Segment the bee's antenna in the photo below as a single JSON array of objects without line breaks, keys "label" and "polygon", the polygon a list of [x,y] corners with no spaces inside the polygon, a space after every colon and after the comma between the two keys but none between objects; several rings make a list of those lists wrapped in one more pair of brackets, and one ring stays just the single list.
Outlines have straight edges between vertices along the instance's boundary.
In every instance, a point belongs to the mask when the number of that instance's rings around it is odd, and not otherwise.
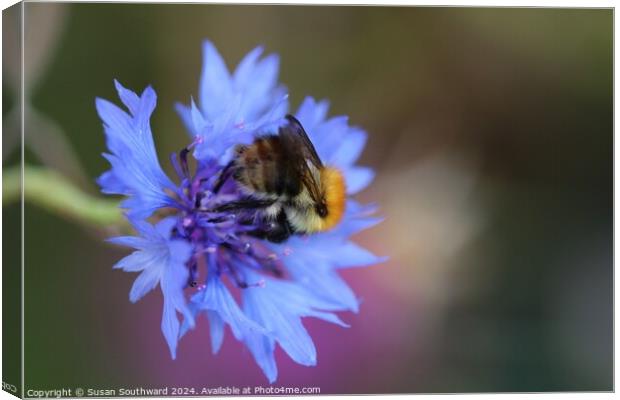
[{"label": "bee's antenna", "polygon": [[234,160],[232,160],[223,168],[217,181],[214,186],[213,191],[213,192],[217,194],[230,175],[231,168],[234,164]]},{"label": "bee's antenna", "polygon": [[181,167],[183,172],[187,178],[190,178],[189,166],[188,165],[187,155],[189,154],[190,150],[187,146],[181,150],[179,154],[181,162]]},{"label": "bee's antenna", "polygon": [[174,152],[170,154],[170,160],[180,180],[181,179],[190,178],[189,169],[187,158],[187,154],[191,151],[188,147],[184,147],[178,154]]}]

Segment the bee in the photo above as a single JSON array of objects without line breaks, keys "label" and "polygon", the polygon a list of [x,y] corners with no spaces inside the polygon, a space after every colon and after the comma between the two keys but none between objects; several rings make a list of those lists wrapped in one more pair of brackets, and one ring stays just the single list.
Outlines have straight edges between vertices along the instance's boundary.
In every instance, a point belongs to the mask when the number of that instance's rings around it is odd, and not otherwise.
[{"label": "bee", "polygon": [[259,136],[250,145],[238,145],[234,150],[233,159],[224,170],[234,180],[244,195],[242,199],[219,206],[216,211],[243,209],[256,209],[264,227],[252,232],[254,236],[261,237],[273,242],[283,242],[294,234],[305,234],[326,231],[335,226],[341,219],[344,213],[346,194],[344,177],[338,169],[324,165],[316,152],[315,148],[301,124],[294,116],[286,115],[287,123],[275,134]]}]

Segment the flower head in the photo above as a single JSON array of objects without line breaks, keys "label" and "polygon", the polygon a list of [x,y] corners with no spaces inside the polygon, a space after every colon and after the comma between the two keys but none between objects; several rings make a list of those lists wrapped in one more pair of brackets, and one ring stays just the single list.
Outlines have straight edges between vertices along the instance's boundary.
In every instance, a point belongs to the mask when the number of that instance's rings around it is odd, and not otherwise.
[{"label": "flower head", "polygon": [[[272,55],[260,60],[261,47],[249,52],[231,76],[214,46],[208,40],[204,45],[204,64],[199,93],[200,108],[192,101],[190,106],[176,106],[193,139],[188,146],[170,157],[177,175],[174,181],[163,172],[158,160],[149,123],[156,101],[155,91],[149,87],[139,96],[116,82],[117,90],[126,112],[106,100],[96,99],[97,110],[104,124],[111,168],[97,180],[104,193],[125,195],[122,207],[138,235],[112,238],[110,242],[133,248],[134,252],[117,263],[115,267],[130,272],[140,272],[129,294],[133,303],[159,285],[165,298],[161,328],[173,358],[176,354],[178,339],[195,326],[195,319],[204,314],[210,322],[212,352],[217,353],[223,342],[225,325],[229,326],[235,338],[246,345],[271,383],[278,375],[273,351],[277,343],[296,363],[308,366],[317,365],[317,353],[313,342],[301,319],[311,317],[347,327],[334,312],[347,310],[357,312],[360,305],[352,290],[339,275],[339,269],[373,264],[383,260],[350,240],[350,236],[379,222],[373,215],[374,207],[363,206],[350,199],[338,224],[330,230],[306,235],[294,234],[276,242],[267,240],[262,233],[277,223],[284,223],[259,206],[238,207],[248,202],[248,194],[229,170],[234,147],[270,135],[278,135],[288,106],[283,88],[277,84],[278,58]],[[349,126],[345,117],[327,118],[327,103],[307,98],[296,113],[323,163],[341,171],[350,195],[362,190],[373,178],[372,170],[355,164],[365,144],[366,132]],[[241,304],[237,303],[231,291],[240,291]],[[187,157],[192,150],[196,162],[193,168]],[[159,220],[153,225],[146,218]]]}]

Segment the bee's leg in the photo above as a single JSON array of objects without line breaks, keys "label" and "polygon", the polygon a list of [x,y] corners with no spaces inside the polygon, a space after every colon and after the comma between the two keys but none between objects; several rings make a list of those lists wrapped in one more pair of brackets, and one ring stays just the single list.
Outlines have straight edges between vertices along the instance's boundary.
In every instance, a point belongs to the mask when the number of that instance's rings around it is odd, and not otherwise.
[{"label": "bee's leg", "polygon": [[260,232],[255,231],[251,233],[256,236],[256,233],[260,233],[264,239],[276,243],[280,243],[286,241],[294,232],[283,209],[278,214],[275,221],[271,222],[269,226],[265,229]]},{"label": "bee's leg", "polygon": [[266,232],[265,239],[271,242],[276,243],[281,243],[287,240],[293,233],[285,226],[280,226],[277,228]]},{"label": "bee's leg", "polygon": [[237,211],[235,210],[259,209],[266,208],[274,204],[277,201],[274,199],[268,199],[264,200],[251,198],[246,198],[240,200],[229,202],[216,207],[205,211],[216,212]]}]

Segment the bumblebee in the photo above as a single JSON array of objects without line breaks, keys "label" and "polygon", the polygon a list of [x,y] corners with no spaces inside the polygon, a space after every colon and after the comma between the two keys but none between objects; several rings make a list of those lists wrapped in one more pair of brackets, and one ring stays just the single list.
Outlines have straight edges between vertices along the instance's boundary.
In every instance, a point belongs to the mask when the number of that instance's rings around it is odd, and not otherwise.
[{"label": "bumblebee", "polygon": [[344,212],[346,196],[345,181],[341,172],[337,169],[323,165],[310,139],[299,121],[291,115],[286,115],[287,122],[279,131],[277,135],[266,135],[257,137],[251,145],[239,145],[235,148],[233,159],[222,174],[224,180],[230,175],[245,196],[240,200],[218,206],[216,211],[246,209],[257,210],[256,216],[263,221],[262,227],[251,233],[255,236],[261,237],[273,242],[281,242],[287,239],[293,234],[302,234],[326,231],[335,226],[341,219]]}]

